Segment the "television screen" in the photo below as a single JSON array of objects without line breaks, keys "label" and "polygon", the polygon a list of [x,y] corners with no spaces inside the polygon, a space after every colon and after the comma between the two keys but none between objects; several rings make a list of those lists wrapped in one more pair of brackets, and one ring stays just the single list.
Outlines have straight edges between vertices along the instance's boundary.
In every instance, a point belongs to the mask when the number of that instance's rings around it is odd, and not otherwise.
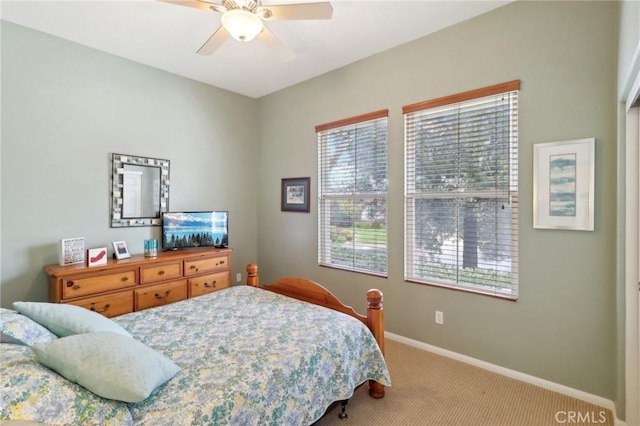
[{"label": "television screen", "polygon": [[201,247],[228,247],[228,211],[201,211],[199,212],[164,212],[162,218],[162,248],[166,250]]}]

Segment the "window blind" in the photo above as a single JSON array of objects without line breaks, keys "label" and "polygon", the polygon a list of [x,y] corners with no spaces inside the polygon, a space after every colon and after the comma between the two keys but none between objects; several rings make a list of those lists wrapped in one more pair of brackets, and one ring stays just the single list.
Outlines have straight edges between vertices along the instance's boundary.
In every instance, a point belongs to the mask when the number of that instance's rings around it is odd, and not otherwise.
[{"label": "window blind", "polygon": [[384,110],[364,115],[317,126],[319,168],[318,213],[318,261],[320,265],[386,276],[387,270],[387,122],[388,110]]},{"label": "window blind", "polygon": [[516,299],[518,294],[518,219],[517,102],[519,85],[518,81],[404,107],[405,129],[405,280],[438,285]]}]

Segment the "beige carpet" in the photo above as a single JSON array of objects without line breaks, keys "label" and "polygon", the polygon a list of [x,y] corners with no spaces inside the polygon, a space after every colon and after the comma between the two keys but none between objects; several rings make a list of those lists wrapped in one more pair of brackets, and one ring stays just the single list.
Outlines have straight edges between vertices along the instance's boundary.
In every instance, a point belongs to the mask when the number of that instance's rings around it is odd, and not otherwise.
[{"label": "beige carpet", "polygon": [[375,400],[368,396],[368,385],[361,386],[347,404],[348,419],[338,420],[339,405],[318,422],[316,426],[403,425],[537,426],[550,425],[614,425],[614,420],[611,412],[604,408],[479,368],[394,341],[385,340],[385,351],[392,382],[383,399]]}]

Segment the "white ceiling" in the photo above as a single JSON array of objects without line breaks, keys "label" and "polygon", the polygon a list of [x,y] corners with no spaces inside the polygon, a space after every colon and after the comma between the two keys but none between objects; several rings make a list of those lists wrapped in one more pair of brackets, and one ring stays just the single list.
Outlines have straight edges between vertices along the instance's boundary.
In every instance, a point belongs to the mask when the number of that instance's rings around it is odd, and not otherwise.
[{"label": "white ceiling", "polygon": [[[124,58],[250,97],[257,98],[295,84],[497,8],[514,0],[459,0],[437,1],[424,0],[400,1],[332,0],[333,17],[329,20],[291,21],[270,21],[266,24],[273,33],[295,52],[295,58],[289,62],[284,62],[257,39],[248,43],[240,43],[230,38],[211,56],[197,55],[196,51],[220,25],[220,14],[211,11],[197,9],[151,0],[124,1],[120,0],[78,1],[40,0],[1,0],[0,17],[4,20],[59,37]],[[263,7],[272,4],[312,3],[316,0],[262,0]]]}]

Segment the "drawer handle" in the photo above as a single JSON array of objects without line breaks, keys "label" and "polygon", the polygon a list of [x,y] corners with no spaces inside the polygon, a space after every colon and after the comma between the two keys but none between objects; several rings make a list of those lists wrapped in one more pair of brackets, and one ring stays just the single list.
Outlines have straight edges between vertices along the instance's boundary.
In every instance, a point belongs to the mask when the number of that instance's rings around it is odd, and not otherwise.
[{"label": "drawer handle", "polygon": [[172,290],[167,290],[164,295],[165,296],[161,296],[159,293],[155,293],[155,297],[158,299],[164,299],[168,297],[171,291]]},{"label": "drawer handle", "polygon": [[204,284],[205,287],[208,288],[215,288],[216,286],[217,281],[214,280],[211,284],[210,284],[206,282]]},{"label": "drawer handle", "polygon": [[166,273],[164,272],[166,271],[162,270],[158,272],[159,275],[163,275]]},{"label": "drawer handle", "polygon": [[92,303],[92,308],[91,306],[90,310],[95,312],[102,313],[106,312],[110,307],[110,305],[108,302],[106,305],[105,303],[104,309],[100,311],[96,310],[94,303],[93,305]]},{"label": "drawer handle", "polygon": [[220,260],[222,261],[219,261],[218,265],[222,265],[226,262],[224,260]]},{"label": "drawer handle", "polygon": [[75,290],[81,289],[81,285],[79,284],[75,284],[74,286],[74,281],[68,281],[67,283],[67,287],[73,287],[74,291]]},{"label": "drawer handle", "polygon": [[127,282],[128,281],[128,277],[127,276],[123,276],[125,277],[122,277],[121,281],[123,282]]},{"label": "drawer handle", "polygon": [[191,265],[190,268],[190,269],[194,270],[192,269],[196,269],[196,266],[195,265]]}]

